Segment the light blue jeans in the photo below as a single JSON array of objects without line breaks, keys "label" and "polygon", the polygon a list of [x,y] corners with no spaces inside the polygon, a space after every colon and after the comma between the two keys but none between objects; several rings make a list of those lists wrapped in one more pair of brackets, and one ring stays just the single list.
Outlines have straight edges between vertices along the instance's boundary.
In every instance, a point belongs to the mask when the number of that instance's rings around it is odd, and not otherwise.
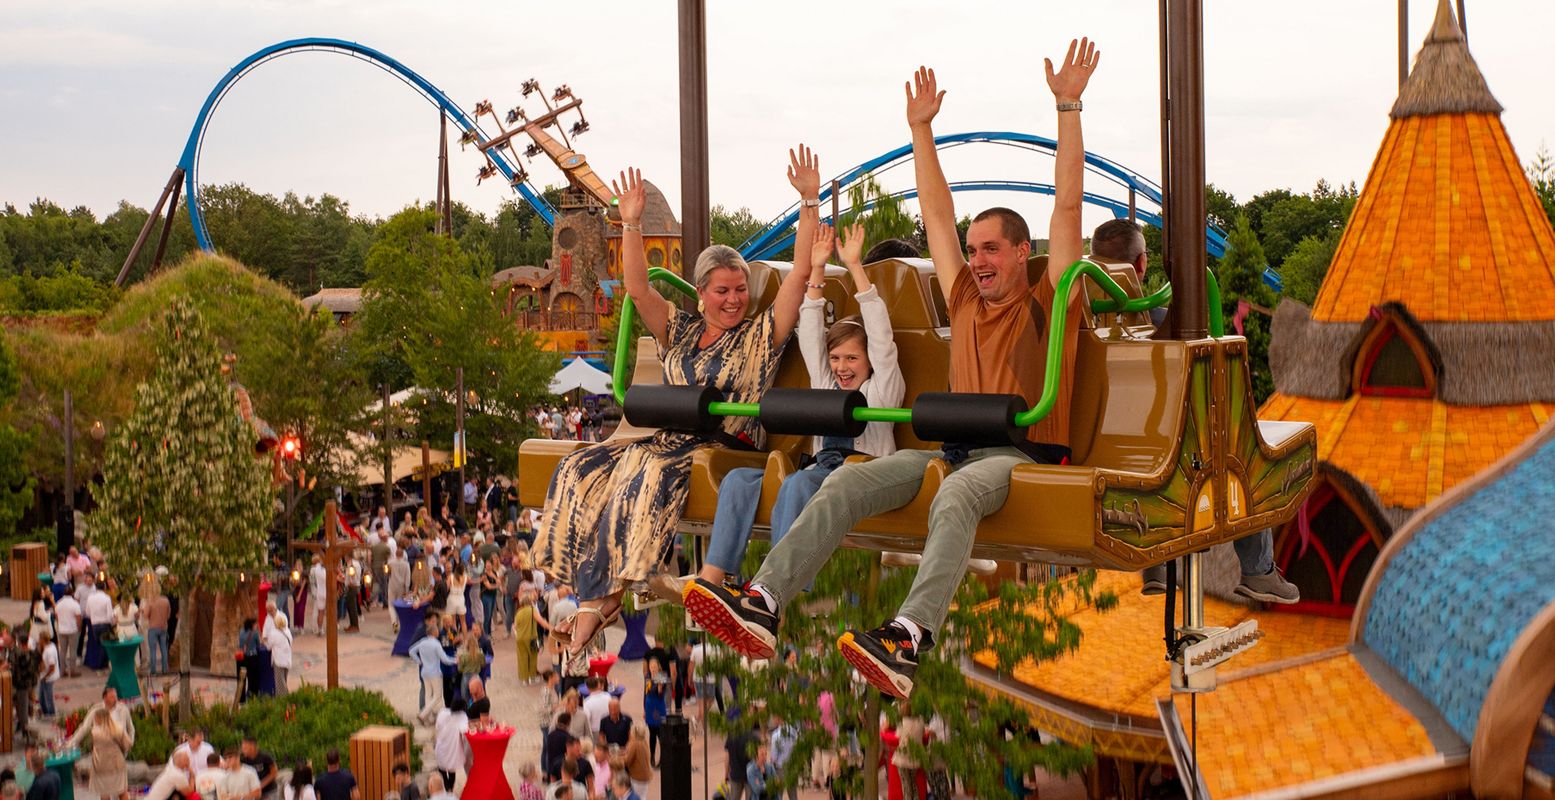
[{"label": "light blue jeans", "polygon": [[[764,470],[760,468],[736,468],[727,473],[720,486],[711,539],[706,554],[706,562],[730,575],[738,575],[746,551],[760,498]],[[783,481],[774,505],[771,522],[771,542],[775,548],[832,471],[817,463],[808,468],[791,474]]]},{"label": "light blue jeans", "polygon": [[148,628],[147,633],[149,647],[148,670],[150,674],[159,674],[170,671],[168,628]]}]

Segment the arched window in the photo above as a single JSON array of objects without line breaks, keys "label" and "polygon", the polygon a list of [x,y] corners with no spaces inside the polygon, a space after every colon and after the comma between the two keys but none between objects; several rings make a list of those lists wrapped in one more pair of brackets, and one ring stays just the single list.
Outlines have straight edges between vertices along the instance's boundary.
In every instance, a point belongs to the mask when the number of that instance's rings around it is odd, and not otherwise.
[{"label": "arched window", "polygon": [[1276,561],[1282,571],[1301,590],[1301,602],[1289,608],[1295,611],[1345,618],[1352,614],[1367,576],[1387,535],[1357,509],[1361,499],[1353,496],[1347,488],[1334,483],[1325,476],[1320,478],[1316,487],[1297,514],[1279,533],[1275,546]]},{"label": "arched window", "polygon": [[1385,307],[1372,310],[1376,319],[1359,344],[1352,370],[1351,386],[1353,391],[1371,396],[1431,398],[1437,395],[1438,376],[1431,350],[1413,325],[1406,322],[1398,308]]}]

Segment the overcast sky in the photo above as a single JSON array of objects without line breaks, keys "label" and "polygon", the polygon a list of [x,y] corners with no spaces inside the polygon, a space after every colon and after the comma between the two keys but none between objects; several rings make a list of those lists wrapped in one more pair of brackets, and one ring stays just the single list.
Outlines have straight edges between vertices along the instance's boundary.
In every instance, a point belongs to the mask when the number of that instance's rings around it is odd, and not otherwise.
[{"label": "overcast sky", "polygon": [[[565,81],[582,100],[593,129],[576,144],[602,174],[633,163],[679,204],[675,2],[493,2],[222,0],[3,0],[0,25],[0,201],[23,206],[37,196],[107,214],[122,199],[149,207],[170,175],[204,97],[231,66],[258,48],[297,36],[336,36],[375,47],[420,73],[468,110],[484,98],[503,110],[517,103],[521,81],[537,77],[548,90]],[[1145,0],[982,2],[743,2],[711,0],[708,23],[712,200],[772,218],[795,199],[783,176],[787,146],[803,140],[819,151],[825,175],[840,172],[907,141],[901,84],[920,62],[935,67],[947,95],[936,132],[1002,129],[1052,135],[1056,116],[1042,74],[1042,56],[1061,57],[1071,36],[1092,35],[1105,55],[1084,101],[1086,147],[1153,178],[1160,175],[1156,3]],[[1208,178],[1242,199],[1271,188],[1309,189],[1317,179],[1362,182],[1384,131],[1396,88],[1396,4],[1390,0],[1205,0]],[[359,213],[384,216],[434,193],[437,112],[397,79],[363,62],[337,55],[304,53],[277,60],[253,72],[227,95],[208,129],[200,169],[204,184],[239,181],[262,192],[334,193]],[[1524,163],[1555,134],[1550,76],[1555,75],[1555,1],[1468,0],[1471,49],[1505,111],[1504,121]],[[1051,159],[1024,150],[964,147],[944,158],[951,180],[1009,179],[1052,181]],[[473,151],[453,154],[453,197],[488,213],[511,191],[502,180],[474,183],[480,157]],[[1043,221],[1049,209],[1036,197],[989,194],[957,199],[962,210],[1009,203]],[[1413,0],[1410,39],[1417,49],[1434,15],[1436,0]],[[549,162],[530,167],[537,184],[562,181]],[[891,189],[911,185],[910,167],[882,176]]]}]

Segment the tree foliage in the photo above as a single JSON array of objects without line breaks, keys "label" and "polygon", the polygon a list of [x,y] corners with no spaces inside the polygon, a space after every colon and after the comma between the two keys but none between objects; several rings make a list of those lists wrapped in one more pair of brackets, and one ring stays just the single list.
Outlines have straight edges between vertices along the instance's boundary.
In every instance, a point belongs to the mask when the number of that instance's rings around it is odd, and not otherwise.
[{"label": "tree foliage", "polygon": [[1542,145],[1527,169],[1529,178],[1544,210],[1551,223],[1555,226],[1555,162],[1546,146]]},{"label": "tree foliage", "polygon": [[[923,655],[910,704],[885,710],[895,720],[908,710],[926,721],[938,714],[954,734],[948,741],[930,743],[924,763],[939,763],[979,797],[1004,798],[1003,767],[1022,771],[1038,766],[1060,776],[1075,773],[1092,763],[1090,750],[1059,744],[1038,745],[1025,710],[1015,704],[986,694],[966,680],[964,660],[974,654],[991,654],[999,672],[1010,674],[1018,664],[1051,660],[1077,648],[1082,634],[1069,617],[1082,608],[1111,609],[1117,598],[1094,591],[1094,571],[1074,578],[1028,585],[1004,583],[994,599],[977,579],[965,580],[937,646]],[[878,552],[842,548],[833,555],[807,595],[788,609],[778,638],[795,648],[793,663],[781,658],[754,669],[729,656],[709,657],[706,668],[738,678],[740,707],[758,704],[802,731],[783,780],[793,786],[817,750],[843,747],[821,728],[818,699],[823,692],[832,694],[841,736],[857,735],[866,748],[877,738],[878,694],[861,686],[834,643],[845,629],[872,629],[901,605],[916,575],[916,568],[880,568]],[[684,635],[678,624],[679,613],[661,614],[659,639],[673,641]],[[753,542],[744,565],[752,573],[768,548]],[[715,729],[750,724],[748,716],[733,722],[712,718]],[[878,583],[864,579],[878,569]],[[856,782],[848,796],[861,796]],[[913,743],[921,757],[925,748]]]},{"label": "tree foliage", "polygon": [[1280,270],[1283,283],[1281,295],[1311,306],[1315,301],[1318,291],[1336,252],[1343,233],[1342,229],[1333,229],[1320,236],[1308,236],[1302,240],[1285,260]]},{"label": "tree foliage", "polygon": [[[1246,215],[1242,214],[1237,217],[1228,236],[1228,250],[1216,269],[1221,288],[1222,312],[1227,322],[1227,333],[1233,333],[1231,321],[1238,312],[1240,302],[1244,301],[1258,306],[1271,312],[1277,298],[1262,278],[1267,265],[1263,249]],[[1255,402],[1261,404],[1273,391],[1272,374],[1268,367],[1268,359],[1270,315],[1250,308],[1244,319],[1242,332],[1247,340]]]},{"label": "tree foliage", "polygon": [[412,207],[387,220],[367,257],[363,309],[353,322],[351,340],[352,355],[370,385],[386,383],[396,390],[413,386],[425,389],[416,412],[418,437],[451,444],[455,426],[455,390],[458,370],[462,368],[467,395],[465,429],[472,463],[512,474],[520,441],[536,433],[524,410],[548,397],[548,383],[560,365],[557,356],[540,348],[530,333],[520,331],[503,316],[500,300],[456,240],[434,234],[435,213]]},{"label": "tree foliage", "polygon": [[[23,453],[28,444],[28,437],[6,422],[0,422],[0,535],[8,536],[15,533],[17,524],[32,501],[34,479],[27,469]],[[4,340],[0,338],[0,409],[5,409],[16,399],[19,389],[19,380],[16,359]]]},{"label": "tree foliage", "polygon": [[238,415],[238,400],[221,371],[221,355],[203,317],[188,299],[176,298],[158,321],[156,365],[151,378],[136,389],[135,408],[110,439],[103,469],[103,483],[97,493],[98,508],[88,519],[93,540],[119,571],[155,565],[166,566],[177,585],[223,591],[236,583],[236,571],[262,565],[273,496],[267,459],[255,455],[255,430]]}]

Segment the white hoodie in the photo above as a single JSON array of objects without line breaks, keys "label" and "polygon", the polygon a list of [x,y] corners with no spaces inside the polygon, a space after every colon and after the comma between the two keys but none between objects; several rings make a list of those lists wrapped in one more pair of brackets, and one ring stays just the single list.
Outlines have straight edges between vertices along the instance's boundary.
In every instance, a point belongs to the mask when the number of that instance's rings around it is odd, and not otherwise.
[{"label": "white hoodie", "polygon": [[[887,308],[876,287],[855,294],[867,339],[867,352],[872,370],[871,375],[859,388],[870,407],[899,407],[905,395],[905,382],[898,363],[898,353]],[[801,306],[798,327],[798,343],[810,375],[812,389],[840,389],[830,368],[826,342],[827,332],[824,320],[825,299],[806,297]],[[863,433],[855,439],[853,449],[877,457],[889,455],[896,451],[893,422],[870,422]],[[821,448],[821,437],[815,437],[814,448]]]}]

